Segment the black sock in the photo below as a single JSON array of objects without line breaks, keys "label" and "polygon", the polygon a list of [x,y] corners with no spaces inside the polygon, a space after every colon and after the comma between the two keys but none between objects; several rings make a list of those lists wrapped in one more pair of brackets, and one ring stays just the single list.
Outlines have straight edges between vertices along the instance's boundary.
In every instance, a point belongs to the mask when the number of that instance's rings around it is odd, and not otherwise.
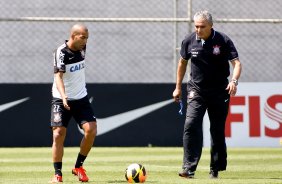
[{"label": "black sock", "polygon": [[75,166],[75,168],[80,168],[83,164],[83,163],[87,156],[81,155],[79,152]]},{"label": "black sock", "polygon": [[55,162],[53,163],[55,171],[55,175],[63,176],[62,175],[62,170],[61,172],[62,166],[62,162]]}]

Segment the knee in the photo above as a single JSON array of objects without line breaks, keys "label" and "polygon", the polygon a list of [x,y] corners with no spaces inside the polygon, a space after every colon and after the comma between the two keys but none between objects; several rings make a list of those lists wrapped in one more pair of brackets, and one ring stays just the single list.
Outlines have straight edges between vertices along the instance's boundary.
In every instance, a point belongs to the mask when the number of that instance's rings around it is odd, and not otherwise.
[{"label": "knee", "polygon": [[66,135],[66,131],[65,128],[59,127],[54,127],[53,130],[53,139],[55,142],[59,141],[63,141]]},{"label": "knee", "polygon": [[93,137],[95,137],[97,133],[97,123],[95,122],[88,122],[90,123],[86,123],[88,124],[83,126],[84,127],[84,131],[85,135]]},{"label": "knee", "polygon": [[202,125],[203,119],[196,117],[186,117],[186,119],[184,125],[184,129],[188,131],[193,131],[202,130]]}]

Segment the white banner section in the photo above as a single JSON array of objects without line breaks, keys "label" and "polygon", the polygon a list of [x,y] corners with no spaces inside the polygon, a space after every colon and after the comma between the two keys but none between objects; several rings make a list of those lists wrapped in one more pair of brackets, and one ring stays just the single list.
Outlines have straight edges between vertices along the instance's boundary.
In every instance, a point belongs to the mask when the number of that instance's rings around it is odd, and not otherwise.
[{"label": "white banner section", "polygon": [[[241,83],[238,85],[237,96],[230,98],[230,105],[228,117],[226,123],[226,128],[225,132],[227,147],[280,147],[280,141],[282,137],[282,82],[257,82],[255,83]],[[203,128],[204,136],[204,147],[210,147],[209,119],[207,113],[205,114]]]}]

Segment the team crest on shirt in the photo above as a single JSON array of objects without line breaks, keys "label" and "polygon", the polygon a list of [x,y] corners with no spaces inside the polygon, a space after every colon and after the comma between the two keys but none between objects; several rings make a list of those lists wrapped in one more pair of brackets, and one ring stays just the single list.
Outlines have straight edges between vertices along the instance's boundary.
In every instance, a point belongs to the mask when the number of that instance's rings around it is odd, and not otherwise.
[{"label": "team crest on shirt", "polygon": [[215,55],[219,55],[220,53],[220,48],[221,46],[216,45],[214,46],[213,47],[213,54]]}]

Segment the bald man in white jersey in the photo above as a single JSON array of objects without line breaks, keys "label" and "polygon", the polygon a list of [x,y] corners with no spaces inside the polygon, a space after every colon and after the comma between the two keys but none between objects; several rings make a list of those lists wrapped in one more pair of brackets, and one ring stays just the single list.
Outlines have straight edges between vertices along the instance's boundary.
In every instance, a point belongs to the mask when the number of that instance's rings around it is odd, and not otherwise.
[{"label": "bald man in white jersey", "polygon": [[62,173],[62,162],[64,150],[64,142],[66,135],[68,124],[72,116],[76,120],[77,124],[84,130],[84,136],[81,142],[77,160],[73,169],[72,170],[72,174],[78,176],[79,181],[88,182],[89,178],[87,177],[85,169],[83,168],[83,164],[93,145],[97,130],[96,119],[87,95],[85,76],[85,60],[86,45],[88,37],[88,31],[87,27],[81,24],[75,24],[71,29],[69,40],[66,40],[65,43],[58,47],[54,53],[54,80],[52,90],[53,100],[52,98],[51,117],[51,126],[53,133],[53,137],[52,154],[55,173],[50,183],[56,183],[63,182]]}]

